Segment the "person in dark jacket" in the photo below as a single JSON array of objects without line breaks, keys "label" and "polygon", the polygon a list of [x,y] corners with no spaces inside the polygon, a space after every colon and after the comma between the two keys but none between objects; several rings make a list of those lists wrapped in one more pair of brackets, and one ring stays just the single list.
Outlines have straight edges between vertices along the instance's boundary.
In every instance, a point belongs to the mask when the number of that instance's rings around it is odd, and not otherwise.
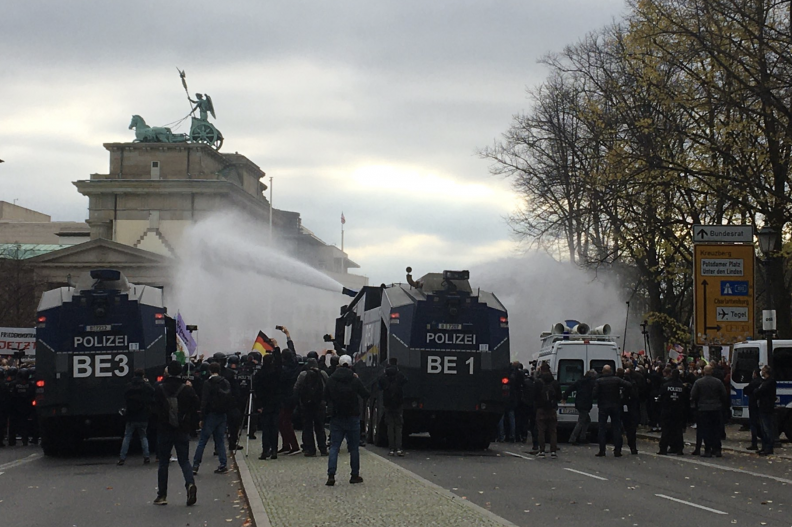
[{"label": "person in dark jacket", "polygon": [[[199,400],[189,381],[183,381],[180,377],[182,370],[182,365],[174,359],[168,366],[166,371],[167,375],[155,390],[155,405],[157,412],[157,443],[159,463],[158,474],[158,493],[154,503],[158,505],[167,505],[168,471],[171,452],[175,447],[179,467],[182,471],[188,496],[187,505],[192,505],[196,502],[197,494],[192,467],[189,460],[190,420],[192,414],[198,411]],[[176,398],[178,406],[178,423],[175,427],[171,422],[171,409],[170,398]]]},{"label": "person in dark jacket", "polygon": [[557,458],[557,409],[561,394],[560,386],[554,378],[548,366],[543,364],[538,378],[535,384],[535,402],[539,452],[536,455],[541,458],[545,457],[545,443],[546,435],[549,435],[551,458]]},{"label": "person in dark jacket", "polygon": [[408,379],[398,369],[396,358],[391,358],[384,374],[378,378],[378,386],[383,395],[383,403],[385,411],[384,418],[387,429],[389,448],[389,455],[405,456],[402,447],[403,417],[403,388]]},{"label": "person in dark jacket", "polygon": [[[213,437],[220,465],[214,472],[220,474],[228,472],[227,463],[227,457],[225,445],[225,436],[227,428],[227,413],[231,405],[228,400],[233,398],[230,384],[226,378],[220,375],[221,365],[216,362],[209,365],[210,376],[203,386],[200,411],[201,420],[200,424],[201,430],[199,441],[194,453],[192,469],[194,474],[198,473],[205,447],[210,437]],[[227,394],[228,399],[224,397],[223,393]]]},{"label": "person in dark jacket", "polygon": [[147,430],[151,412],[151,408],[154,401],[154,389],[145,377],[145,370],[136,368],[132,381],[128,383],[125,392],[125,411],[126,427],[118,462],[119,466],[124,465],[133,434],[137,431],[140,440],[144,458],[143,463],[147,465],[150,461],[149,443],[147,436]]},{"label": "person in dark jacket", "polygon": [[261,366],[253,378],[253,388],[259,416],[259,424],[262,434],[262,452],[258,459],[277,459],[278,441],[278,419],[281,407],[280,388],[282,373],[282,363],[281,352],[276,340],[272,339],[273,351],[263,356]]},{"label": "person in dark jacket", "polygon": [[621,376],[632,384],[631,389],[622,389],[622,425],[631,454],[638,455],[637,444],[637,428],[640,421],[640,402],[638,384],[644,380],[629,367],[623,371]]},{"label": "person in dark jacket", "polygon": [[768,365],[764,365],[761,371],[762,381],[760,385],[754,392],[757,399],[762,436],[762,448],[757,454],[764,456],[773,454],[773,446],[775,438],[774,418],[776,395],[776,382],[772,374],[772,368]]},{"label": "person in dark jacket", "polygon": [[296,352],[287,327],[280,328],[287,336],[287,349],[282,354],[282,374],[280,386],[281,408],[279,416],[278,427],[282,441],[282,445],[278,453],[284,453],[288,455],[293,455],[300,452],[300,447],[292,423],[293,414],[297,404],[297,399],[293,389],[300,372],[301,368],[296,358]]},{"label": "person in dark jacket", "polygon": [[723,409],[724,405],[728,405],[728,393],[723,383],[713,376],[713,368],[707,364],[703,371],[704,376],[696,380],[691,391],[691,400],[696,405],[697,419],[697,432],[700,431],[705,448],[704,457],[722,457],[721,448],[722,444],[721,435]]},{"label": "person in dark jacket", "polygon": [[593,392],[596,379],[596,371],[592,369],[585,375],[570,385],[564,393],[563,400],[564,404],[572,394],[575,394],[574,405],[578,413],[578,420],[568,441],[574,444],[588,443],[587,435],[589,426],[591,422],[590,412],[593,406]]},{"label": "person in dark jacket", "polygon": [[614,457],[621,457],[622,440],[621,425],[622,396],[621,390],[632,390],[632,383],[614,375],[611,365],[604,365],[601,376],[596,381],[593,396],[597,401],[598,407],[598,427],[599,451],[595,456],[603,458],[606,454],[607,422],[609,418],[611,423],[611,429],[614,445]]},{"label": "person in dark jacket", "polygon": [[758,400],[755,392],[762,382],[761,371],[758,368],[753,370],[752,377],[750,381],[743,390],[744,394],[748,396],[749,423],[751,435],[751,444],[746,450],[759,450],[758,442],[762,434],[759,413]]},{"label": "person in dark jacket", "polygon": [[9,411],[9,423],[8,442],[9,446],[15,446],[17,434],[21,437],[22,445],[26,447],[29,443],[29,422],[31,418],[35,414],[33,404],[35,396],[35,387],[29,376],[29,370],[23,367],[18,370],[16,377],[9,382],[8,386],[10,394]]},{"label": "person in dark jacket", "polygon": [[680,379],[679,370],[666,368],[664,372],[665,383],[661,386],[658,402],[660,413],[662,432],[659,444],[659,455],[666,455],[670,452],[682,455],[684,447],[684,439],[683,435],[689,407],[689,399],[687,390]]},{"label": "person in dark jacket", "polygon": [[324,398],[324,388],[328,379],[327,373],[321,370],[316,357],[308,357],[305,369],[299,375],[294,387],[299,402],[303,425],[302,434],[303,449],[305,457],[316,457],[317,446],[322,456],[328,455],[327,442],[325,430],[326,402]]},{"label": "person in dark jacket", "polygon": [[531,454],[537,454],[539,450],[538,443],[538,433],[536,423],[535,396],[535,384],[536,380],[531,371],[526,369],[523,373],[521,396],[521,401],[518,407],[518,412],[521,416],[520,422],[522,427],[519,430],[522,438],[527,442],[528,433],[531,432],[532,444]]},{"label": "person in dark jacket", "polygon": [[6,371],[2,365],[0,365],[0,447],[5,447],[4,443],[8,427],[8,423],[10,402],[10,392],[7,380],[6,379]]},{"label": "person in dark jacket", "polygon": [[363,478],[359,475],[360,465],[359,445],[360,437],[360,406],[359,397],[366,401],[370,395],[358,377],[351,369],[352,359],[349,355],[344,355],[339,360],[339,366],[327,382],[325,394],[327,400],[332,403],[332,416],[330,422],[331,443],[328,464],[328,477],[326,485],[331,486],[335,485],[335,476],[337,469],[337,461],[341,443],[346,438],[350,454],[351,475],[350,484],[363,483]]}]

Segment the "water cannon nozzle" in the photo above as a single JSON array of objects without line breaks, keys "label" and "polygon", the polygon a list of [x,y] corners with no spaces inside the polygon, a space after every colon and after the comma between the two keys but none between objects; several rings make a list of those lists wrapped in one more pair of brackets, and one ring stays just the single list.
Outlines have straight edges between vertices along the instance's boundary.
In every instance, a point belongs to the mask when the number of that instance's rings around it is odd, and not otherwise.
[{"label": "water cannon nozzle", "polygon": [[354,290],[344,287],[342,289],[342,294],[355,298],[359,292]]}]

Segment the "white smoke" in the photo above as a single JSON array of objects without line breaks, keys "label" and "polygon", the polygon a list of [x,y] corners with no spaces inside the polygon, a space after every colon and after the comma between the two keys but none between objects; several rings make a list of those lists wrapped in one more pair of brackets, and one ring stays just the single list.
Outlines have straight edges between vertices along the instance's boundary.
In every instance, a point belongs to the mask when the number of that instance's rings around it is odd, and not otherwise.
[{"label": "white smoke", "polygon": [[348,303],[349,297],[341,295],[342,285],[319,271],[285,254],[277,245],[270,246],[266,229],[263,233],[259,224],[231,212],[212,215],[194,224],[184,232],[179,250],[180,262],[175,270],[173,295],[169,295],[169,311],[179,310],[187,323],[198,325],[199,353],[209,355],[215,352],[246,352],[250,350],[259,330],[276,339],[285,350],[285,335],[275,329],[276,324],[285,326],[292,334],[298,353],[304,354],[311,350],[320,350],[327,346],[322,340],[322,335],[334,332],[334,323],[341,305]]},{"label": "white smoke", "polygon": [[[470,281],[472,287],[493,292],[508,310],[509,318],[511,352],[513,359],[526,363],[540,348],[540,333],[550,330],[555,323],[571,319],[586,323],[592,328],[605,324],[612,325],[612,334],[622,336],[616,341],[622,349],[627,306],[618,287],[591,275],[569,263],[556,261],[546,254],[535,252],[524,256],[507,258],[479,265],[470,269]],[[637,326],[631,321],[628,344],[636,341]]]}]

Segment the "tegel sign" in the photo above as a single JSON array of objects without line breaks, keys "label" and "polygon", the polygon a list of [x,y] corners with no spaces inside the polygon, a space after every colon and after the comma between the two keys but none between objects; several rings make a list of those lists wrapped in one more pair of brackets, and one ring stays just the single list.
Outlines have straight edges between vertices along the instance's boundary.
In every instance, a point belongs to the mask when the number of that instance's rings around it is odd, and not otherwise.
[{"label": "tegel sign", "polygon": [[752,243],[754,238],[752,225],[693,225],[693,237],[694,243],[711,243],[715,242],[734,243]]}]

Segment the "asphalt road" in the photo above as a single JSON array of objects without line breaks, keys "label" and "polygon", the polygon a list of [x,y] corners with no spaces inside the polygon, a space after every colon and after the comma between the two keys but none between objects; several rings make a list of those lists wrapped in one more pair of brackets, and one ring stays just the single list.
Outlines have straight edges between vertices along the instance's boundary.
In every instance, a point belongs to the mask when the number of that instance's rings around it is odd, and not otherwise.
[{"label": "asphalt road", "polygon": [[[157,492],[157,465],[153,457],[151,465],[142,465],[142,454],[130,454],[122,468],[116,465],[120,442],[104,442],[91,444],[91,453],[67,458],[46,458],[38,446],[0,448],[0,525],[11,527],[80,527],[199,526],[242,526],[249,519],[236,470],[223,475],[213,474],[214,463],[211,459],[211,440],[205,454],[201,472],[196,477],[198,500],[195,506],[187,507],[183,479],[176,463],[170,463],[168,505],[156,506],[152,504]],[[191,455],[196,443],[192,442]]]},{"label": "asphalt road", "polygon": [[[388,459],[432,482],[518,525],[610,526],[615,525],[792,525],[792,462],[741,454],[724,454],[723,458],[704,458],[689,456],[656,456],[657,442],[640,441],[638,455],[625,454],[622,458],[614,458],[610,449],[606,458],[596,458],[597,446],[560,445],[559,459],[538,459],[526,453],[526,445],[505,443],[492,445],[489,451],[476,452],[434,450],[420,438],[411,438],[408,454],[405,458],[392,457]],[[385,456],[388,450],[369,446],[369,450]]]}]

